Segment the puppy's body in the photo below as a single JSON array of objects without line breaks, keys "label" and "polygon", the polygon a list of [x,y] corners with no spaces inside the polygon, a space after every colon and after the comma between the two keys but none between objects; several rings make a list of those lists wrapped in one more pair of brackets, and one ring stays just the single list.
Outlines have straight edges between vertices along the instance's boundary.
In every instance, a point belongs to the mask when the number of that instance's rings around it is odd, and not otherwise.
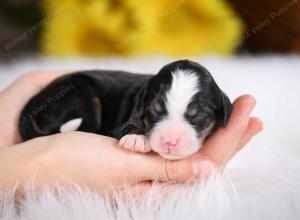
[{"label": "puppy's body", "polygon": [[39,136],[47,135],[72,130],[76,130],[90,132],[118,138],[123,137],[120,142],[120,146],[138,151],[147,151],[151,149],[170,159],[178,159],[189,155],[197,151],[208,134],[221,126],[225,126],[231,112],[231,103],[225,94],[220,90],[210,74],[205,68],[198,64],[187,60],[183,60],[171,63],[162,68],[157,75],[146,75],[117,71],[85,71],[64,76],[56,80],[29,101],[22,112],[20,119],[20,132],[24,140],[30,139]]},{"label": "puppy's body", "polygon": [[[91,132],[114,137],[131,114],[134,98],[139,91],[147,82],[151,77],[150,75],[135,74],[117,71],[107,71],[94,70],[90,71],[79,72],[64,76],[59,78],[53,82],[45,89],[31,99],[27,104],[22,112],[20,119],[20,131],[24,141],[36,137],[55,133],[59,133],[59,129],[61,125],[75,118],[83,118],[82,122],[80,126],[77,130]],[[40,106],[47,106],[40,112],[34,115],[35,109]]]}]

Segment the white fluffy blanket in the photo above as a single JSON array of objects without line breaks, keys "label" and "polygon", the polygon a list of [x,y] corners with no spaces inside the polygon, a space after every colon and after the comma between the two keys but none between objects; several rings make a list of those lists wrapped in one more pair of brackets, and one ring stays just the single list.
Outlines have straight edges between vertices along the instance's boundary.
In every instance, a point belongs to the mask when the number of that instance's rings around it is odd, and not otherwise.
[{"label": "white fluffy blanket", "polygon": [[[259,135],[229,163],[222,177],[218,176],[212,179],[204,186],[198,184],[183,187],[166,198],[159,198],[150,193],[143,201],[138,203],[132,199],[123,200],[116,196],[117,207],[113,207],[111,202],[106,197],[100,197],[95,193],[79,188],[71,192],[60,191],[56,197],[46,189],[38,199],[29,195],[16,213],[13,205],[12,192],[2,193],[0,200],[0,218],[5,219],[104,219],[108,220],[117,219],[123,220],[132,219],[187,219],[191,220],[210,219],[300,219],[300,56],[265,56],[263,57],[236,57],[226,58],[210,57],[198,59],[193,59],[205,65],[212,73],[222,89],[233,99],[242,94],[246,93],[253,94],[257,100],[257,107],[253,114],[262,118],[264,122],[264,131]],[[160,67],[171,59],[163,57],[126,59],[115,58],[95,60],[88,59],[66,60],[58,60],[36,57],[26,59],[0,65],[0,89],[4,87],[22,73],[33,70],[76,69],[90,69],[95,68],[120,69],[144,72],[157,72]]]}]

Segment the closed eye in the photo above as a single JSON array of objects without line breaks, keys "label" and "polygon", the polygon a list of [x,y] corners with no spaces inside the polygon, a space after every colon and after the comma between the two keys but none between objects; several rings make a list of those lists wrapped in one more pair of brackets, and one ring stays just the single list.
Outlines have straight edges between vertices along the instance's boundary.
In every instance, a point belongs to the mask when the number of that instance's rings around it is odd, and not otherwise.
[{"label": "closed eye", "polygon": [[190,105],[185,114],[185,118],[193,125],[199,126],[200,125],[205,124],[205,122],[207,119],[212,117],[213,112],[209,109],[205,108],[205,107],[203,108],[198,105],[192,105],[191,107]]},{"label": "closed eye", "polygon": [[207,113],[201,113],[197,115],[192,118],[188,118],[188,120],[191,124],[193,126],[197,129],[201,129],[200,130],[205,128],[206,127],[208,122],[211,118]]},{"label": "closed eye", "polygon": [[158,102],[152,102],[149,106],[147,112],[147,119],[148,119],[150,123],[154,123],[160,120],[162,120],[160,119],[166,115],[166,113],[167,113],[165,108],[162,103]]}]

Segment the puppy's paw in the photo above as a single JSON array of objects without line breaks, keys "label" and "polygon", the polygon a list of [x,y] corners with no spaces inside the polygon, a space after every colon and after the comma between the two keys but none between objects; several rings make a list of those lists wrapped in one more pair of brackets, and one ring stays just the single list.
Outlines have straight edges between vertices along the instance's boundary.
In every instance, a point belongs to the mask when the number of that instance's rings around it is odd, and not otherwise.
[{"label": "puppy's paw", "polygon": [[145,153],[151,151],[150,147],[146,138],[144,135],[129,134],[122,137],[119,142],[119,146],[125,149],[130,150],[134,152],[140,152]]}]

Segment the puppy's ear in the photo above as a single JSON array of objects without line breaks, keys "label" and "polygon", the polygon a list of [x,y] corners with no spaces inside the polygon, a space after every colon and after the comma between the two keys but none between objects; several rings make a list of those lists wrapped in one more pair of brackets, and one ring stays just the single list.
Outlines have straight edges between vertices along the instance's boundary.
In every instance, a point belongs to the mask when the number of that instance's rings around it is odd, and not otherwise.
[{"label": "puppy's ear", "polygon": [[229,120],[232,110],[232,105],[229,98],[228,97],[225,93],[221,91],[220,98],[220,103],[218,113],[218,117],[219,125],[223,127],[227,127],[226,126]]},{"label": "puppy's ear", "polygon": [[145,112],[145,101],[146,91],[146,87],[143,87],[134,98],[134,103],[131,114],[128,120],[128,124],[137,128],[138,129],[140,129],[144,127],[143,119]]},{"label": "puppy's ear", "polygon": [[145,127],[143,120],[143,119],[145,112],[144,108],[145,104],[146,87],[143,87],[136,95],[133,102],[132,110],[129,117],[128,121],[123,124],[115,135],[116,138],[119,139],[125,135],[129,133],[133,133],[137,134],[142,132],[144,127]]}]

